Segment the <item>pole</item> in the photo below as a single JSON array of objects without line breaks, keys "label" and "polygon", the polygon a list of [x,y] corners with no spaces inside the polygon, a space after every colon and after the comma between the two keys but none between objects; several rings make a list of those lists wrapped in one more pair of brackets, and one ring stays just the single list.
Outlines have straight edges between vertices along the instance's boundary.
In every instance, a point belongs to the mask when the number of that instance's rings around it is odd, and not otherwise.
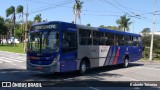
[{"label": "pole", "polygon": [[76,24],[77,12],[77,6],[78,0],[75,0],[74,11],[74,24]]},{"label": "pole", "polygon": [[27,5],[26,16],[26,20],[25,33],[24,31],[25,35],[24,46],[24,53],[26,53],[27,49],[26,45],[27,47],[26,43],[27,31],[28,19],[28,1],[26,0]]},{"label": "pole", "polygon": [[152,23],[152,29],[151,40],[150,51],[150,55],[149,60],[152,61],[153,61],[153,45],[154,35],[155,23],[156,10],[156,0],[155,0],[154,5],[154,13]]}]

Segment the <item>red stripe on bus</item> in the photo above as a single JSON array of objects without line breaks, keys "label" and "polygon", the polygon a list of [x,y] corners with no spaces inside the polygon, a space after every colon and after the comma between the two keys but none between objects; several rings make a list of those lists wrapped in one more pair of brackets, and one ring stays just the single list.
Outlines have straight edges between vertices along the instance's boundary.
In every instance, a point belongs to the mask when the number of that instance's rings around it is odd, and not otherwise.
[{"label": "red stripe on bus", "polygon": [[118,49],[116,53],[116,55],[114,59],[113,65],[115,65],[117,62],[119,56],[120,48],[118,46]]}]

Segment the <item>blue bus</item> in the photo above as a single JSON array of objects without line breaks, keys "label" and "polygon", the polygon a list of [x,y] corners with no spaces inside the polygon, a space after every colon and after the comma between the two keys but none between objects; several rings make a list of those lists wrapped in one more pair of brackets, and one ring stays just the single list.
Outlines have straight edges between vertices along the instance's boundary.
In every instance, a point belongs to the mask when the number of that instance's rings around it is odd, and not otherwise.
[{"label": "blue bus", "polygon": [[87,26],[74,24],[65,22],[55,21],[51,21],[49,22],[45,22],[34,24],[32,25],[30,30],[28,34],[27,57],[27,70],[37,71],[44,72],[65,72],[77,70],[81,75],[85,74],[86,70],[86,69],[96,67],[102,67],[104,66],[120,64],[126,67],[128,66],[129,62],[133,62],[138,60],[142,58],[142,46],[141,35],[113,30]]}]

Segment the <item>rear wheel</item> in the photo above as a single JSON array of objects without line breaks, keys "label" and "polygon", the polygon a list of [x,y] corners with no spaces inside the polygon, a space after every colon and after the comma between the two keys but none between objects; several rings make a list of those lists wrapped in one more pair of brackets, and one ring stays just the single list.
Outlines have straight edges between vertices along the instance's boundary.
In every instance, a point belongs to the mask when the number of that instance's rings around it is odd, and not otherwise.
[{"label": "rear wheel", "polygon": [[80,75],[84,75],[85,74],[87,69],[87,65],[85,61],[83,60],[80,65],[79,73]]}]

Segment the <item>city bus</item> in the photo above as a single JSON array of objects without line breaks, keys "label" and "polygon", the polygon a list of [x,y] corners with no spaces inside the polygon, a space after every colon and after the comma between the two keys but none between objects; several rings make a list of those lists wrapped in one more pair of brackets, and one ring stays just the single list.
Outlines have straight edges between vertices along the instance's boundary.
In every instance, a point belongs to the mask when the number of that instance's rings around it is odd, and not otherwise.
[{"label": "city bus", "polygon": [[44,72],[61,72],[78,71],[81,75],[85,74],[86,70],[90,68],[107,66],[110,65],[115,65],[119,64],[123,66],[123,67],[127,67],[129,63],[129,62],[133,62],[138,60],[142,58],[142,46],[141,35],[115,30],[111,30],[107,29],[88,26],[69,23],[65,22],[57,21],[49,21],[51,22],[47,22],[37,23],[32,25],[30,31],[28,32],[27,57],[27,70],[37,71]]}]

